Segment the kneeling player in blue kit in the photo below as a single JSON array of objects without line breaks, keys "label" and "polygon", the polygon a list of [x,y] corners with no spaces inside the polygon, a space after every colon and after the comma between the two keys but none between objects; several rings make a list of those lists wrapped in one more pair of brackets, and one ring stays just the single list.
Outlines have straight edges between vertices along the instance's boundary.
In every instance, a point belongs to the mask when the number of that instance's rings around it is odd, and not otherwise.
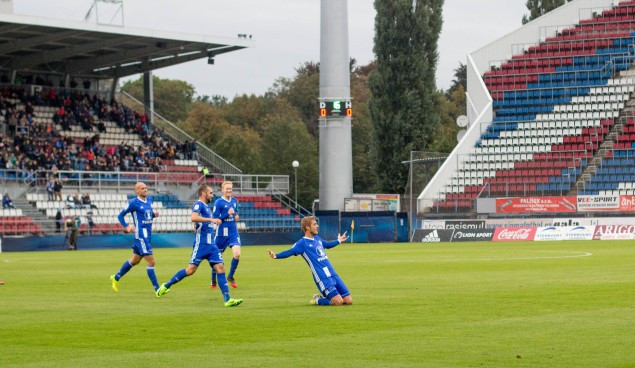
[{"label": "kneeling player in blue kit", "polygon": [[195,273],[202,260],[207,260],[218,275],[218,283],[222,293],[226,307],[232,307],[240,305],[243,301],[242,299],[232,299],[230,296],[228,283],[225,277],[225,271],[221,253],[213,241],[213,228],[212,223],[219,224],[220,220],[212,218],[212,213],[208,206],[213,194],[211,188],[203,183],[198,190],[199,200],[193,205],[191,219],[195,224],[196,234],[190,263],[186,269],[182,269],[175,274],[170,280],[159,288],[156,293],[158,298],[169,292],[171,286],[177,283],[186,277]]},{"label": "kneeling player in blue kit", "polygon": [[352,296],[343,281],[335,271],[328,259],[324,249],[332,248],[346,241],[348,238],[345,233],[341,235],[338,234],[338,240],[331,242],[327,242],[317,236],[319,227],[315,217],[311,216],[304,218],[301,222],[301,227],[305,234],[291,249],[278,253],[268,250],[270,257],[274,259],[283,259],[292,256],[301,255],[309,266],[311,270],[316,285],[321,294],[315,294],[310,303],[318,305],[332,305],[336,306],[352,304]]}]

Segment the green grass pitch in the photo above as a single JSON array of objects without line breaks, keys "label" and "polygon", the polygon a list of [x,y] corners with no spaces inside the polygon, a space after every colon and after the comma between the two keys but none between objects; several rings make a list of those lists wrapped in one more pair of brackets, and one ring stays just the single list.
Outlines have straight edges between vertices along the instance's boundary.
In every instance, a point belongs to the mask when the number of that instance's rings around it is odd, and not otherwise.
[{"label": "green grass pitch", "polygon": [[[283,260],[270,260],[264,246],[245,247],[236,277],[240,288],[231,290],[232,296],[246,300],[237,308],[224,308],[219,290],[209,289],[209,266],[203,263],[196,274],[176,285],[161,299],[155,298],[143,266],[133,268],[122,280],[117,295],[111,290],[109,278],[131,254],[131,250],[60,252],[0,253],[0,279],[7,283],[0,287],[0,367],[333,367],[635,367],[635,241],[591,241],[583,242],[527,243],[345,244],[327,251],[331,261],[353,294],[353,307],[319,307],[307,305],[316,290],[307,266],[299,256]],[[156,270],[160,282],[164,282],[189,261],[190,248],[170,249],[155,248]],[[276,252],[288,248],[275,246]]]}]

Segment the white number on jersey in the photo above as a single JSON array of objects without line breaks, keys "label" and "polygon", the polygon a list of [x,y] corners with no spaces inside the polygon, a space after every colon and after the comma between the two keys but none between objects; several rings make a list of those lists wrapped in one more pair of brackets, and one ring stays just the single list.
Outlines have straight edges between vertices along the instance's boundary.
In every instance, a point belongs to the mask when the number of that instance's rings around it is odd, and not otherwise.
[{"label": "white number on jersey", "polygon": [[325,274],[327,277],[331,277],[331,275],[327,267],[324,267],[323,270]]}]

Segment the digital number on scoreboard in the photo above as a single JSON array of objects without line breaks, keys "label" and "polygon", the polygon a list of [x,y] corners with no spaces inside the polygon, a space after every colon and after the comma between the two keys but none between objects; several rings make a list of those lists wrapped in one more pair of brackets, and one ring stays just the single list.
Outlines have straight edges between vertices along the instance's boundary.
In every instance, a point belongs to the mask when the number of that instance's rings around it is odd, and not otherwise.
[{"label": "digital number on scoreboard", "polygon": [[342,117],[340,116],[352,117],[352,111],[353,113],[352,105],[352,101],[346,100],[334,100],[332,101],[320,101],[319,104],[320,113],[320,117]]}]

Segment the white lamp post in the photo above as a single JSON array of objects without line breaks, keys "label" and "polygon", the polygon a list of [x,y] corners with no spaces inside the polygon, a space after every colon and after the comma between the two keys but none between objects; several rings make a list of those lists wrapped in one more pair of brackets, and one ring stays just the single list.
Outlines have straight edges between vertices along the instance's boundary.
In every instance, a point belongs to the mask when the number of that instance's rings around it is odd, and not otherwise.
[{"label": "white lamp post", "polygon": [[299,162],[296,160],[295,159],[292,163],[292,167],[294,168],[294,180],[295,192],[294,190],[295,196],[295,206],[297,210],[297,170],[299,166]]}]

